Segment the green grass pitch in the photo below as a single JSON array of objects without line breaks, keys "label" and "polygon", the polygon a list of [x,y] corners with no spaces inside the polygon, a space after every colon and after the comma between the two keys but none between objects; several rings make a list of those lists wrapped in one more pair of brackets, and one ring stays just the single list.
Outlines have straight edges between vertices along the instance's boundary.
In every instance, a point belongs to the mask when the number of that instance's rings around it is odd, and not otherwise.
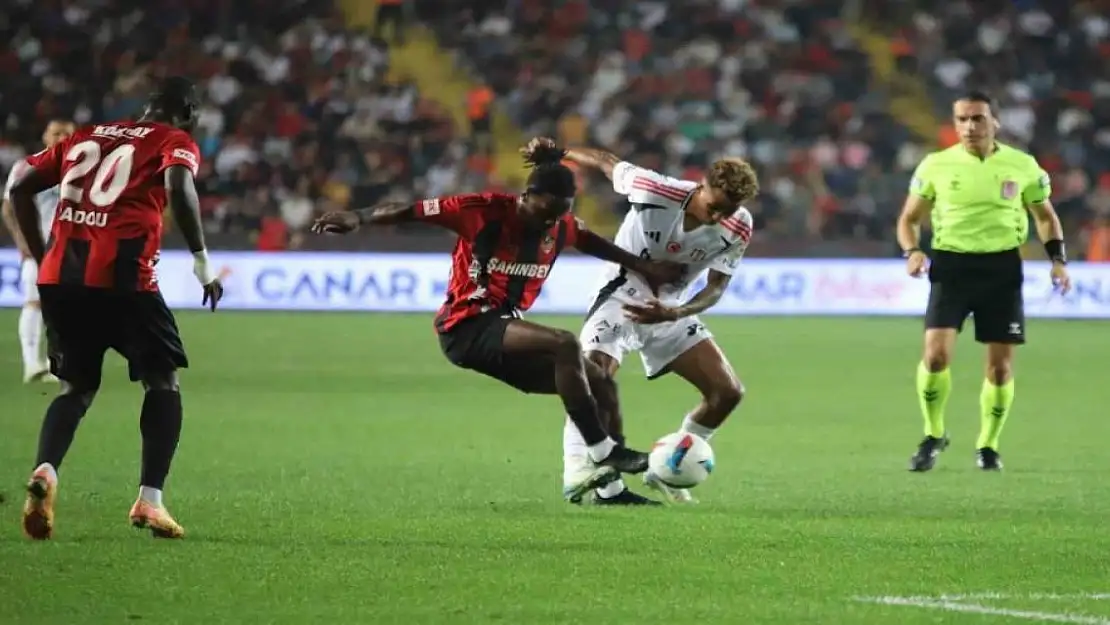
[{"label": "green grass pitch", "polygon": [[[178,315],[194,367],[183,373],[186,427],[166,499],[190,535],[182,542],[159,542],[130,528],[125,519],[137,488],[140,390],[127,384],[122,360],[110,356],[105,387],[83,425],[62,473],[55,541],[34,545],[20,537],[18,517],[41,418],[53,389],[20,385],[14,310],[0,314],[0,489],[0,624],[370,624],[757,624],[1110,623],[1110,568],[1107,389],[1106,324],[1033,321],[1018,363],[1017,403],[1003,440],[1004,474],[982,474],[973,467],[982,353],[966,336],[961,342],[948,418],[954,443],[932,474],[914,475],[904,470],[921,428],[912,388],[921,327],[911,319],[708,319],[749,389],[749,397],[714,441],[718,470],[699,490],[699,507],[622,510],[571,507],[560,501],[562,411],[556,398],[526,396],[450,366],[439,354],[429,315],[186,313]],[[697,397],[676,378],[647,383],[634,359],[619,376],[630,440],[642,447],[676,426]],[[574,329],[576,318],[547,320]],[[859,597],[886,597],[886,604],[858,601]]]}]

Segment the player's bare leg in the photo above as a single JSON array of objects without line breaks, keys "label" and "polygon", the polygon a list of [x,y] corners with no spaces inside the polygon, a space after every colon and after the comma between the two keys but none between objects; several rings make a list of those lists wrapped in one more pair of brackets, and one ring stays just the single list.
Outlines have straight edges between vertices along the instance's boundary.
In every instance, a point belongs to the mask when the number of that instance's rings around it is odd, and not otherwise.
[{"label": "player's bare leg", "polygon": [[[601,419],[608,429],[610,436],[620,444],[624,445],[623,426],[623,417],[621,413],[615,375],[621,363],[616,359],[602,352],[593,351],[586,354],[585,363],[591,390],[596,399]],[[591,469],[591,463],[588,457],[586,444],[580,431],[569,418],[565,421],[563,442],[564,450],[564,496],[575,489],[571,486],[581,482],[581,477]],[[622,479],[618,479],[597,489],[591,502],[600,505],[655,505],[659,503],[628,490]]]},{"label": "player's bare leg", "polygon": [[162,501],[162,493],[181,433],[183,417],[181,398],[176,373],[171,372],[147,375],[143,382],[145,393],[140,420],[140,428],[142,436],[142,470],[139,495],[129,514],[130,523],[135,527],[150,529],[156,538],[184,538],[184,530],[167,511]]},{"label": "player's bare leg", "polygon": [[48,407],[40,433],[35,468],[27,485],[27,496],[23,510],[22,523],[24,534],[35,540],[45,540],[52,537],[54,526],[54,509],[58,486],[58,471],[71,445],[78,427],[96,395],[98,383],[72,384],[63,380],[60,392]]},{"label": "player's bare leg", "polygon": [[534,392],[554,391],[562,400],[565,410],[586,441],[589,458],[597,467],[587,478],[573,485],[566,498],[575,504],[587,493],[616,479],[620,473],[641,473],[647,469],[647,454],[629,449],[616,443],[607,433],[599,417],[597,402],[591,391],[585,363],[577,337],[566,331],[547,327],[522,320],[515,320],[506,327],[502,345],[505,355],[523,364],[532,361],[529,378],[536,381]]},{"label": "player's bare leg", "polygon": [[[708,441],[741,402],[744,395],[744,388],[727,358],[712,339],[705,339],[680,355],[669,365],[668,371],[678,375],[698,389],[702,396],[701,402],[683,418],[679,431],[694,434]],[[694,503],[690,490],[668,487],[649,473],[645,475],[645,484],[659,492],[670,501],[676,503]]]},{"label": "player's bare leg", "polygon": [[976,447],[977,466],[986,471],[994,471],[1001,470],[1003,466],[999,452],[999,441],[1002,430],[1011,409],[1015,395],[1015,386],[1013,374],[1013,362],[1015,351],[1015,344],[991,343],[987,345],[986,372],[980,396],[981,428]]},{"label": "player's bare leg", "polygon": [[49,365],[44,356],[42,348],[42,339],[44,326],[40,303],[36,301],[26,301],[22,307],[18,322],[18,332],[24,366],[24,383],[45,382],[55,382],[58,380],[49,372]]},{"label": "player's bare leg", "polygon": [[926,472],[934,467],[938,456],[949,444],[944,422],[945,408],[951,389],[951,378],[950,365],[954,352],[958,331],[953,328],[927,328],[924,334],[923,356],[918,368],[916,378],[917,393],[925,427],[924,436],[910,462],[910,470],[916,472]]}]

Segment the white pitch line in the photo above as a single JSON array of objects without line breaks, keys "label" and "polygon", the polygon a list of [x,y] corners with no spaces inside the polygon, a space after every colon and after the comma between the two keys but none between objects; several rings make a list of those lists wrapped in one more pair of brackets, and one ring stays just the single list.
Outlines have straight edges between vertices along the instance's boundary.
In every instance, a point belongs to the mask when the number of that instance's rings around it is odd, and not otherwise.
[{"label": "white pitch line", "polygon": [[[1039,601],[1046,600],[1069,601],[1084,600],[1099,601],[1110,600],[1110,593],[1033,593],[1021,594],[990,592],[975,593],[945,594],[933,596],[902,596],[897,598],[924,601],[963,601],[974,600],[978,601],[989,600],[1026,600]],[[859,601],[878,601],[882,597],[855,597]]]},{"label": "white pitch line", "polygon": [[1099,601],[1110,600],[1110,593],[1040,593],[1014,594],[991,592],[949,595],[941,595],[932,599],[939,600],[961,601],[966,600],[994,600],[999,599],[1022,600],[1061,600],[1065,601],[1086,600]]},{"label": "white pitch line", "polygon": [[1006,617],[1045,622],[1064,623],[1076,625],[1110,625],[1110,619],[1086,615],[1069,613],[1055,613],[1034,611],[1016,610],[935,598],[885,596],[887,597],[856,597],[856,601],[886,605],[901,606]]}]

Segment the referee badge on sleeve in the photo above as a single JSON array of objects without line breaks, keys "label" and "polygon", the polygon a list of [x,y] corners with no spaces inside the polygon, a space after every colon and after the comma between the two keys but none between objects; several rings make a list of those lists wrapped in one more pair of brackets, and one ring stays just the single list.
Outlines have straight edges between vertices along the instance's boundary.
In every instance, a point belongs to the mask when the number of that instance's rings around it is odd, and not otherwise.
[{"label": "referee badge on sleeve", "polygon": [[1003,200],[1012,200],[1018,195],[1018,185],[1015,181],[1007,180],[1002,183],[1001,190],[1001,196]]}]

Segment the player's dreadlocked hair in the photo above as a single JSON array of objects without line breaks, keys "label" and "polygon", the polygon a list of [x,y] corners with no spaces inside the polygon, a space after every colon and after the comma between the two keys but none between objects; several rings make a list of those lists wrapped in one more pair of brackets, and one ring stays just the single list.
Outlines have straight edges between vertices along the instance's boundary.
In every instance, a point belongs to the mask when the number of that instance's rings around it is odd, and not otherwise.
[{"label": "player's dreadlocked hair", "polygon": [[709,186],[723,192],[730,202],[738,206],[755,198],[759,191],[759,184],[757,174],[749,163],[739,158],[725,158],[714,162],[706,178]]},{"label": "player's dreadlocked hair", "polygon": [[566,154],[566,150],[555,145],[540,145],[535,148],[526,160],[526,167],[533,169],[528,177],[526,185],[528,190],[535,193],[546,194],[564,198],[571,198],[575,196],[577,190],[574,172],[561,163]]},{"label": "player's dreadlocked hair", "polygon": [[160,117],[184,130],[190,131],[196,124],[199,113],[199,100],[192,82],[182,76],[173,76],[163,79],[156,89],[151,93],[148,106],[148,115],[154,115]]}]

